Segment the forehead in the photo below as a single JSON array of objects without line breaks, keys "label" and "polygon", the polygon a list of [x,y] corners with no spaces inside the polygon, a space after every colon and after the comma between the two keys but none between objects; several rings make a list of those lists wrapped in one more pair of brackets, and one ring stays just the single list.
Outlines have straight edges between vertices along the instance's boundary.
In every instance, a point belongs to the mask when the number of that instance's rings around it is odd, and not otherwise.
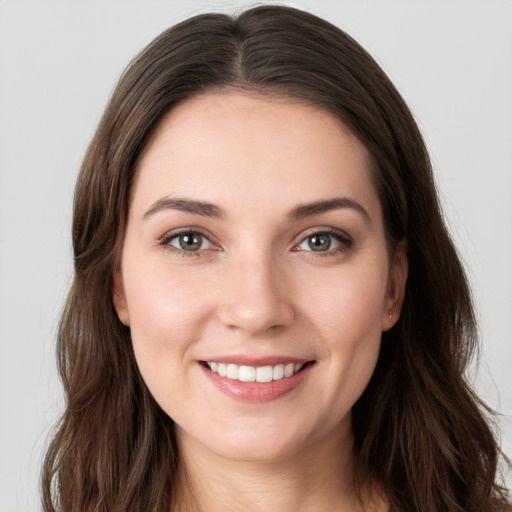
[{"label": "forehead", "polygon": [[224,92],[205,94],[186,101],[174,109],[164,117],[139,159],[134,192],[134,207],[144,207],[155,201],[158,195],[190,196],[216,203],[242,203],[255,202],[262,208],[275,206],[276,199],[284,207],[337,195],[350,196],[378,209],[378,199],[371,177],[371,159],[365,147],[336,117],[324,110],[291,100],[274,98],[253,94]]}]

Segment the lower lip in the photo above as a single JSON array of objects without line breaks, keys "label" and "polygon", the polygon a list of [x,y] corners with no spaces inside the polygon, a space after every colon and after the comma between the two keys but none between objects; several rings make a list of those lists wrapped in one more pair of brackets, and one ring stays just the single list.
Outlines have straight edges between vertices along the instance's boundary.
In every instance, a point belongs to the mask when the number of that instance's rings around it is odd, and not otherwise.
[{"label": "lower lip", "polygon": [[278,399],[286,395],[298,387],[308,376],[314,364],[310,363],[300,371],[292,376],[266,383],[247,382],[243,382],[218,375],[210,370],[201,363],[199,365],[205,375],[214,386],[220,391],[226,395],[239,400],[251,402],[266,402]]}]

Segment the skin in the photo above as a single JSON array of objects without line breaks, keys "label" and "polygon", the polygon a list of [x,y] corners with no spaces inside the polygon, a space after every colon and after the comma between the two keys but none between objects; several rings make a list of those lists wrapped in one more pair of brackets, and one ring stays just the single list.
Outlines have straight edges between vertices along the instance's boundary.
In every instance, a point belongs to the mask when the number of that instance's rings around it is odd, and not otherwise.
[{"label": "skin", "polygon": [[[176,433],[190,494],[181,493],[181,508],[186,509],[193,497],[196,510],[295,510],[361,510],[352,482],[352,451],[351,408],[366,387],[376,364],[382,331],[392,328],[399,316],[408,268],[402,245],[390,259],[385,238],[381,206],[370,172],[370,159],[364,145],[331,114],[290,100],[279,101],[258,95],[226,92],[199,96],[181,104],[164,118],[139,160],[119,272],[115,272],[113,298],[121,322],[130,326],[135,354],[142,375],[155,399],[176,423]],[[254,357],[283,356],[314,360],[305,379],[288,394],[275,400],[248,403],[223,394],[209,382],[201,363],[228,354]],[[212,203],[224,211],[222,218],[154,206],[168,197]],[[359,204],[367,214],[349,205],[291,220],[289,213],[301,205],[325,200],[341,196]],[[176,232],[199,231],[199,248],[190,252],[181,248]],[[309,243],[314,235],[331,228],[342,234],[342,242],[328,235],[322,251],[313,251]],[[372,493],[367,510],[386,510],[385,499]]]}]

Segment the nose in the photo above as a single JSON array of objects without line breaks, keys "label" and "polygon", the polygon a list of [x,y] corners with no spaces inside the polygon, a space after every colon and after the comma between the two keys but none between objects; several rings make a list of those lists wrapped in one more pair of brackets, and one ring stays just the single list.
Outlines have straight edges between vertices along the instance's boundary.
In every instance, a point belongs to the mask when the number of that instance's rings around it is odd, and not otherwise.
[{"label": "nose", "polygon": [[291,290],[288,289],[283,271],[272,260],[268,255],[260,258],[244,259],[232,265],[224,283],[219,308],[219,316],[222,323],[229,328],[243,331],[252,336],[257,336],[278,328],[288,326],[294,321],[294,310],[290,300]]}]

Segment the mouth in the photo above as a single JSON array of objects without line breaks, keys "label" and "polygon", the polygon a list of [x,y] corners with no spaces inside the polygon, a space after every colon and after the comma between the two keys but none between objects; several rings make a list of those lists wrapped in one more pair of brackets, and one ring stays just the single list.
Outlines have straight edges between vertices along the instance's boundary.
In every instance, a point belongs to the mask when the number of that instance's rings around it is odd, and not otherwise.
[{"label": "mouth", "polygon": [[212,385],[223,394],[233,399],[253,403],[269,402],[288,395],[293,391],[301,387],[311,373],[312,368],[316,365],[316,361],[281,357],[256,360],[242,357],[226,356],[216,361],[206,360],[198,362],[203,374]]},{"label": "mouth", "polygon": [[311,360],[287,356],[258,356],[228,354],[214,358],[208,358],[198,362],[203,374],[212,386],[228,397],[247,402],[269,402],[285,396],[302,387],[304,382],[308,381],[313,369],[316,365],[316,360]]},{"label": "mouth", "polygon": [[222,377],[236,381],[247,383],[268,383],[292,377],[314,363],[314,361],[310,361],[302,363],[295,363],[291,362],[282,364],[258,366],[240,365],[229,363],[209,361],[203,361],[202,364],[212,372]]}]

